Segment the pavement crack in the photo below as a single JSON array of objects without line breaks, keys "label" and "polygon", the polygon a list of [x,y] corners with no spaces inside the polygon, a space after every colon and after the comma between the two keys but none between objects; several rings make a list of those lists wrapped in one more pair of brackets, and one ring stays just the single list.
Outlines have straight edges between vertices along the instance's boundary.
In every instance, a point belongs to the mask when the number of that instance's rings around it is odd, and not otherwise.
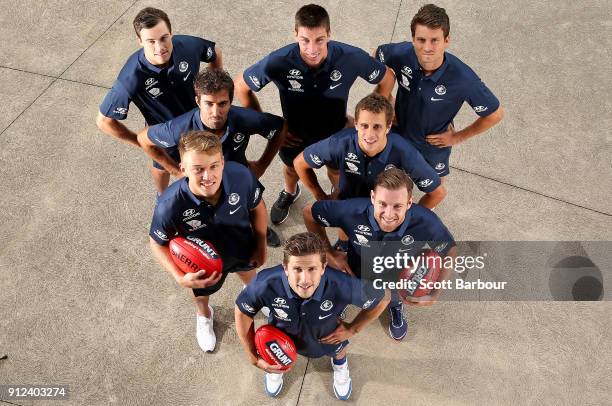
[{"label": "pavement crack", "polygon": [[305,378],[308,368],[310,360],[310,358],[307,358],[307,362],[306,367],[304,371],[300,388],[297,399],[296,406],[300,404],[299,403],[302,391]]}]

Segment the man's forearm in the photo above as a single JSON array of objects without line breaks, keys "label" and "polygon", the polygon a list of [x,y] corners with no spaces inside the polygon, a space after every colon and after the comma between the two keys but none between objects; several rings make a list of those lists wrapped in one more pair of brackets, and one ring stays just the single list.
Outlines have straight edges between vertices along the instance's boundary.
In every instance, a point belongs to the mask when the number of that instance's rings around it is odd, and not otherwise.
[{"label": "man's forearm", "polygon": [[184,273],[176,266],[172,260],[171,255],[167,246],[162,246],[160,245],[150,237],[150,247],[154,257],[164,270],[172,275],[175,279],[177,281],[184,276]]},{"label": "man's forearm", "polygon": [[380,316],[380,315],[385,309],[390,300],[389,292],[385,292],[385,296],[381,300],[376,307],[366,310],[361,310],[359,314],[355,318],[349,325],[355,334],[359,332],[366,326],[374,320]]},{"label": "man's forearm", "polygon": [[243,107],[252,109],[261,112],[262,110],[258,100],[254,93],[248,86],[245,82],[241,73],[235,80],[235,92],[236,96]]},{"label": "man's forearm", "polygon": [[453,136],[457,138],[458,142],[463,142],[469,139],[486,131],[501,121],[505,114],[504,109],[500,106],[495,112],[487,116],[476,119],[472,124],[457,132]]},{"label": "man's forearm", "polygon": [[106,134],[116,138],[122,141],[133,145],[137,147],[141,147],[137,139],[137,134],[128,129],[125,125],[118,121],[113,119],[109,119],[103,116],[99,115],[96,123],[97,123],[99,129]]},{"label": "man's forearm", "polygon": [[326,197],[325,193],[321,187],[314,171],[305,161],[303,157],[303,153],[302,153],[296,157],[294,161],[294,168],[300,179],[310,192],[312,193],[316,200],[321,200]]},{"label": "man's forearm", "polygon": [[418,203],[418,204],[422,206],[430,209],[434,209],[447,195],[447,190],[444,185],[440,185],[434,190],[422,196]]},{"label": "man's forearm", "polygon": [[251,363],[257,363],[257,354],[254,342],[254,324],[253,319],[240,311],[236,304],[234,313],[235,315],[236,328],[237,334],[246,353]]}]

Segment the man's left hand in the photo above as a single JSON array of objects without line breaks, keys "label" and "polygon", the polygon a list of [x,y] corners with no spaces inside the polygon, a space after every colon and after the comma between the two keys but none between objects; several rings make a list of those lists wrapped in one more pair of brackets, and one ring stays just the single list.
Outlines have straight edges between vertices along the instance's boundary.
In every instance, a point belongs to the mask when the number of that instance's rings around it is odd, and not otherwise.
[{"label": "man's left hand", "polygon": [[438,134],[431,134],[426,136],[426,141],[430,144],[435,146],[439,148],[447,147],[455,145],[458,143],[458,139],[455,135],[455,131],[453,126],[454,125],[450,124],[445,132]]}]

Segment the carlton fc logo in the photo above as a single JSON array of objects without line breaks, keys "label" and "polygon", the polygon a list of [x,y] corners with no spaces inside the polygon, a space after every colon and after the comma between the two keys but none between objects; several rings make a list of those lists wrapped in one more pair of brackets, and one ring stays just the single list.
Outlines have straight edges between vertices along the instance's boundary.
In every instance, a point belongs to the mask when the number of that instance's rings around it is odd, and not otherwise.
[{"label": "carlton fc logo", "polygon": [[231,193],[228,199],[229,204],[231,205],[235,205],[239,202],[240,198],[240,196],[236,193]]},{"label": "carlton fc logo", "polygon": [[181,61],[179,64],[179,70],[182,74],[183,73],[189,68],[189,64],[185,61]]},{"label": "carlton fc logo", "polygon": [[342,75],[340,71],[339,70],[335,70],[331,73],[330,78],[333,81],[337,81],[341,79]]},{"label": "carlton fc logo", "polygon": [[446,87],[443,85],[437,85],[434,90],[437,95],[444,95],[446,92]]}]

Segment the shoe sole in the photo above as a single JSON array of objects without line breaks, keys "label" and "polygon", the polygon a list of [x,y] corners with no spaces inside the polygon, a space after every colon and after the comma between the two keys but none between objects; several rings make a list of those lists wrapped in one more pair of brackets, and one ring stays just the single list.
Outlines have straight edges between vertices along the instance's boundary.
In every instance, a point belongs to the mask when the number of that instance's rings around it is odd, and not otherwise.
[{"label": "shoe sole", "polygon": [[267,390],[265,374],[264,377],[264,390],[268,397],[274,398],[278,396],[281,391],[283,387],[284,382],[281,382],[281,384],[277,391],[274,393],[272,393]]},{"label": "shoe sole", "polygon": [[334,395],[335,395],[337,399],[344,401],[348,400],[349,399],[351,394],[352,394],[352,379],[351,382],[349,386],[349,390],[347,394],[344,396],[340,396],[336,390],[335,386],[331,385],[333,386]]},{"label": "shoe sole", "polygon": [[406,331],[401,337],[397,337],[396,339],[395,335],[394,337],[391,331],[391,326],[390,324],[388,330],[391,338],[397,341],[399,341],[403,340],[405,336],[406,336],[408,331],[406,329]]},{"label": "shoe sole", "polygon": [[287,215],[278,222],[275,222],[271,220],[272,224],[277,225],[279,225],[286,221],[289,215],[291,206],[293,206],[300,196],[301,194],[301,188],[298,188],[298,192],[294,199],[293,203],[290,205],[287,211]]}]

